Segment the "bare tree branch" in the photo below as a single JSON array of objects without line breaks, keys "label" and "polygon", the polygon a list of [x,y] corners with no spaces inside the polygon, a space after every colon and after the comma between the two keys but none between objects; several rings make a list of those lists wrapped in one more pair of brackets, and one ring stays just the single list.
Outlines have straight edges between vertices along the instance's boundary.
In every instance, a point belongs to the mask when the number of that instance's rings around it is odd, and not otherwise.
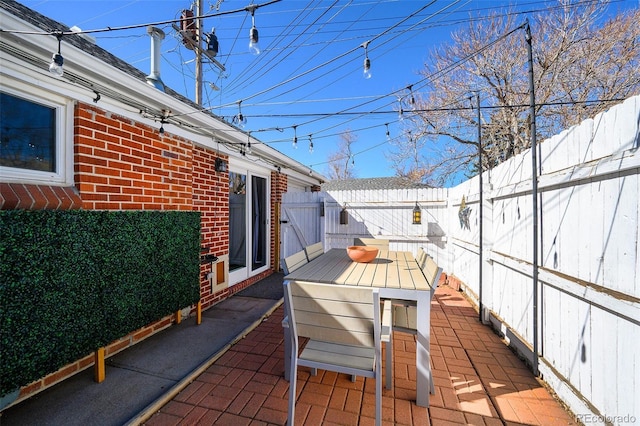
[{"label": "bare tree branch", "polygon": [[[477,138],[477,109],[469,107],[469,94],[473,91],[481,92],[482,112],[483,167],[492,167],[530,146],[529,91],[527,53],[524,32],[510,30],[519,28],[513,14],[497,14],[485,21],[470,21],[468,28],[452,34],[452,42],[436,48],[421,73],[429,82],[427,88],[416,95],[415,111],[403,106],[414,140],[406,138],[389,157],[398,175],[419,177],[425,182],[444,182],[459,173],[474,174],[478,171]],[[640,92],[640,26],[639,9],[602,21],[607,2],[578,2],[570,0],[559,0],[559,7],[533,17],[532,22],[537,139],[542,140],[612,107],[611,99],[623,99]],[[440,154],[421,159],[414,151],[416,146],[426,147],[426,142],[440,146]],[[459,108],[442,108],[453,105]]]},{"label": "bare tree branch", "polygon": [[327,176],[331,179],[342,180],[356,177],[352,146],[357,141],[357,137],[349,129],[340,135],[340,142],[336,151],[330,154],[328,158],[328,169]]}]

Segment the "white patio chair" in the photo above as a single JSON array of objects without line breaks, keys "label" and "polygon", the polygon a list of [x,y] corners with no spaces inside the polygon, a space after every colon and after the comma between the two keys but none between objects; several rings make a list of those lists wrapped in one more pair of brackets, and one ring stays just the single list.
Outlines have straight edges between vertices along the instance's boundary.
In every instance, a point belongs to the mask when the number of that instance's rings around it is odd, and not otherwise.
[{"label": "white patio chair", "polygon": [[310,246],[305,247],[305,251],[307,258],[308,261],[311,261],[324,253],[324,249],[322,243],[323,242],[317,242],[317,243],[309,245]]},{"label": "white patio chair", "polygon": [[356,237],[354,240],[353,245],[360,246],[373,246],[383,250],[389,250],[389,240],[387,239],[368,238],[364,238]]},{"label": "white patio chair", "polygon": [[[290,376],[288,425],[293,425],[295,418],[295,405],[297,397],[297,367],[301,366],[332,371],[339,373],[375,378],[375,425],[381,425],[382,405],[381,326],[379,293],[378,289],[292,281],[284,283],[284,290],[292,338]],[[310,339],[300,352],[299,338]]]},{"label": "white patio chair", "polygon": [[[391,301],[392,332],[397,331],[417,335],[417,308],[415,302],[403,300],[394,300]],[[420,248],[416,257],[416,260],[431,287],[430,299],[433,299],[443,269],[435,263],[434,259]],[[386,345],[386,388],[390,389],[392,385],[393,361],[393,343],[391,334],[389,341]],[[430,382],[430,393],[435,395],[435,387],[432,379]]]},{"label": "white patio chair", "polygon": [[[302,250],[281,260],[282,268],[285,276],[293,272],[302,266],[309,262],[307,255],[305,250]],[[290,352],[291,340],[288,316],[286,313],[281,323],[284,330],[284,348],[285,352]],[[285,372],[284,376],[285,380],[289,380],[289,373],[285,368]]]},{"label": "white patio chair", "polygon": [[419,247],[417,251],[417,255],[415,257],[416,262],[422,267],[422,266],[426,260],[427,257],[429,256],[424,249],[425,248]]},{"label": "white patio chair", "polygon": [[302,266],[308,262],[307,256],[304,250],[295,253],[281,260],[282,266],[284,274],[287,275]]}]

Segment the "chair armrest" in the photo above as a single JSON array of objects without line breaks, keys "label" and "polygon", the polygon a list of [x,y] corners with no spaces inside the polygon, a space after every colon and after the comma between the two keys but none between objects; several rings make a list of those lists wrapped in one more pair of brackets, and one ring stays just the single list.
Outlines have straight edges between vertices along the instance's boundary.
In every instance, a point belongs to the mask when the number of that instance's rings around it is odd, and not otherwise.
[{"label": "chair armrest", "polygon": [[382,313],[381,336],[381,341],[387,343],[391,340],[392,324],[392,304],[391,300],[384,300],[383,305]]}]

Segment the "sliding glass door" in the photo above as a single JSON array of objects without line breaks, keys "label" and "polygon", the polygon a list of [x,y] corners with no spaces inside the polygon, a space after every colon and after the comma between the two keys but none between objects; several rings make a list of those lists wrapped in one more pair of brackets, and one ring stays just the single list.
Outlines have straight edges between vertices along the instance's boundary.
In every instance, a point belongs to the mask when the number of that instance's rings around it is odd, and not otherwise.
[{"label": "sliding glass door", "polygon": [[270,211],[268,178],[250,170],[232,169],[229,178],[229,258],[230,284],[234,284],[267,269],[269,265],[269,217]]}]

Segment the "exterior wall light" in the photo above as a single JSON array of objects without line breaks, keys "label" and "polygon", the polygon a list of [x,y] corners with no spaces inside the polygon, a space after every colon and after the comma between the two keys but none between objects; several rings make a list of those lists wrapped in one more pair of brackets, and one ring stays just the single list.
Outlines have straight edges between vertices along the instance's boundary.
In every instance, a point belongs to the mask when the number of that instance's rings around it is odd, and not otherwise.
[{"label": "exterior wall light", "polygon": [[343,208],[340,213],[340,224],[343,225],[347,225],[348,223],[348,213],[345,206]]},{"label": "exterior wall light", "polygon": [[415,206],[413,209],[413,224],[421,224],[421,210],[417,202],[417,200]]},{"label": "exterior wall light", "polygon": [[215,161],[215,171],[218,172],[227,172],[228,168],[227,167],[227,162],[225,161],[221,158],[216,158]]}]

